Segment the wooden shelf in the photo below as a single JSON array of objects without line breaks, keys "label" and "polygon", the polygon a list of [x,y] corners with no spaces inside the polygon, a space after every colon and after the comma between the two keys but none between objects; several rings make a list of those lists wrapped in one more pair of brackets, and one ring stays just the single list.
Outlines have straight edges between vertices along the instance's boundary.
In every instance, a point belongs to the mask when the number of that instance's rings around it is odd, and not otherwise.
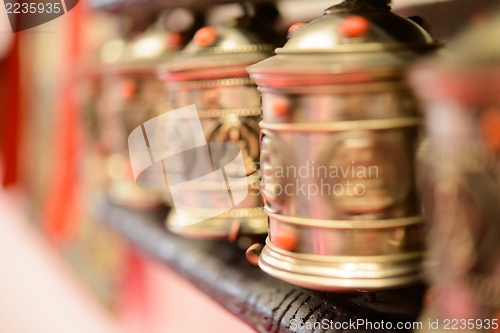
[{"label": "wooden shelf", "polygon": [[[228,242],[191,240],[174,235],[166,231],[163,225],[166,214],[165,210],[153,212],[141,212],[121,207],[105,200],[99,207],[98,212],[99,218],[142,250],[164,263],[234,315],[258,332],[296,332],[290,328],[290,322],[293,318],[300,322],[320,322],[324,319],[343,322],[351,320],[364,319],[374,322],[384,321],[394,323],[415,321],[420,311],[424,286],[403,289],[376,293],[377,302],[368,302],[366,293],[327,293],[309,290],[294,286],[268,276],[257,267],[250,265],[246,260],[243,250]],[[360,330],[360,332],[374,332],[374,330]],[[300,332],[314,332],[314,330],[301,330]],[[337,332],[334,330],[327,330],[324,332]]]}]

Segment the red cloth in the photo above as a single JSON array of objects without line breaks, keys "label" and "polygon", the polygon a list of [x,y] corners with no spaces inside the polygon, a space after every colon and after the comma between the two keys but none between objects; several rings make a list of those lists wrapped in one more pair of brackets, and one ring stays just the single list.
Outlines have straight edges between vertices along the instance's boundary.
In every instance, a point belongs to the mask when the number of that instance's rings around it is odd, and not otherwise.
[{"label": "red cloth", "polygon": [[55,155],[52,159],[52,164],[49,176],[51,180],[44,206],[44,224],[45,230],[50,238],[59,245],[69,240],[74,233],[80,217],[78,204],[82,201],[78,196],[79,192],[79,170],[80,153],[82,146],[80,131],[81,127],[74,82],[82,50],[82,29],[84,9],[82,3],[66,14],[68,37],[65,42],[67,53],[63,67],[64,78],[65,84],[62,85],[60,95],[60,103],[56,117],[55,130],[56,135],[55,150]]},{"label": "red cloth", "polygon": [[0,70],[2,74],[3,86],[4,90],[1,98],[3,111],[0,114],[0,163],[2,163],[3,175],[1,181],[2,187],[13,185],[18,181],[19,145],[19,139],[21,136],[21,98],[19,70],[19,48],[18,35],[15,35],[13,44],[5,59],[0,64]]}]

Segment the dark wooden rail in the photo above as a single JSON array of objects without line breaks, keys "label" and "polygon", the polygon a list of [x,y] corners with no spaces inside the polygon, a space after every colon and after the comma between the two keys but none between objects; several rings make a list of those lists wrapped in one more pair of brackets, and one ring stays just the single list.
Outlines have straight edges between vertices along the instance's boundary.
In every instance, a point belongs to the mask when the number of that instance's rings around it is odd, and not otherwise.
[{"label": "dark wooden rail", "polygon": [[[139,248],[163,262],[234,315],[259,332],[340,332],[336,329],[318,330],[311,329],[295,330],[290,324],[294,318],[296,322],[311,323],[320,322],[324,320],[342,323],[362,319],[373,322],[392,322],[393,330],[380,330],[362,328],[357,332],[405,332],[396,328],[397,322],[414,322],[420,310],[422,295],[424,290],[422,286],[399,290],[379,292],[375,294],[377,301],[369,301],[367,295],[362,293],[342,294],[318,292],[301,288],[272,278],[247,262],[243,250],[227,242],[203,241],[187,239],[168,233],[163,226],[166,211],[148,212],[140,212],[115,205],[108,201],[103,201],[98,210],[99,218],[128,239]],[[354,331],[349,328],[343,331]]]}]

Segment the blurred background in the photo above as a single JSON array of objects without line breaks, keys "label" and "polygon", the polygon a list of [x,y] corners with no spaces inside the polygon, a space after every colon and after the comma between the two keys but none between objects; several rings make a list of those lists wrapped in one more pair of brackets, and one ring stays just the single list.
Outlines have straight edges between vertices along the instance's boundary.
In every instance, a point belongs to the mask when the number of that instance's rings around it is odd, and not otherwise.
[{"label": "blurred background", "polygon": [[[135,37],[154,27],[174,32],[173,48],[180,48],[201,25],[214,24],[242,15],[245,6],[228,1],[114,0],[81,0],[74,8],[58,18],[33,28],[13,33],[4,6],[0,5],[0,293],[0,332],[10,333],[43,332],[57,333],[78,332],[252,332],[250,329],[170,270],[144,254],[101,222],[95,213],[104,191],[109,165],[95,156],[110,154],[91,134],[92,120],[85,116],[85,108],[93,108],[88,96],[93,94],[92,76],[96,67],[112,68],[116,50]],[[405,16],[421,15],[436,39],[447,41],[460,31],[480,20],[494,1],[393,0],[392,7]],[[293,23],[311,21],[338,0],[284,0],[275,2],[280,15],[276,28],[284,33]]]}]

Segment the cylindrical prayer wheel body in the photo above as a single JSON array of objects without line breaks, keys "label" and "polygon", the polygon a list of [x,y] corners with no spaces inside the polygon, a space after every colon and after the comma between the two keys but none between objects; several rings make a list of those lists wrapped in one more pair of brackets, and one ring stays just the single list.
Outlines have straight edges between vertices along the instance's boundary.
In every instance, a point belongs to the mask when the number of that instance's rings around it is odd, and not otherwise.
[{"label": "cylindrical prayer wheel body", "polygon": [[389,6],[368,1],[348,1],[325,10],[325,15],[309,23],[294,27],[289,41],[275,56],[248,68],[250,75],[256,82],[262,95],[263,112],[261,150],[262,188],[270,223],[267,244],[260,257],[259,265],[268,274],[297,285],[319,290],[373,290],[403,286],[418,281],[420,275],[423,239],[421,219],[415,187],[415,154],[420,122],[415,101],[404,78],[405,67],[420,54],[438,46],[421,27],[411,21],[391,13]]},{"label": "cylindrical prayer wheel body", "polygon": [[[161,71],[173,109],[195,105],[208,147],[212,147],[214,143],[232,143],[239,149],[244,165],[243,175],[238,184],[234,183],[230,190],[233,198],[233,208],[217,215],[216,211],[226,204],[228,189],[226,182],[218,181],[210,181],[206,178],[191,182],[191,187],[184,190],[180,199],[174,200],[175,208],[170,214],[167,220],[167,228],[173,232],[189,237],[199,238],[236,240],[240,235],[256,235],[267,233],[267,217],[264,213],[260,194],[259,149],[259,122],[261,118],[260,96],[253,81],[249,78],[245,68],[268,57],[274,49],[272,45],[263,41],[268,40],[253,30],[249,18],[243,18],[215,26],[202,28],[196,33],[194,38],[176,58],[166,64]],[[185,154],[180,172],[187,174],[204,174],[199,165],[200,156],[194,157],[190,162]],[[215,171],[223,169],[231,176],[226,166],[231,160],[225,160],[223,155],[218,162],[212,154]],[[184,217],[202,222],[183,225],[179,218],[179,213],[182,209]],[[182,130],[176,129],[179,134],[172,134],[172,140],[183,144]],[[237,192],[248,192],[244,199],[236,200]]]}]

